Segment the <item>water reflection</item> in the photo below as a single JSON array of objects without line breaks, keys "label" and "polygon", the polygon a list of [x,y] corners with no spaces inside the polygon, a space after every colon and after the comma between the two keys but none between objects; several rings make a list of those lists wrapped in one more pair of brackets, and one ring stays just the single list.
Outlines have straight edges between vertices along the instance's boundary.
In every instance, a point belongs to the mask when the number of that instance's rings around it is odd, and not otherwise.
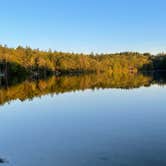
[{"label": "water reflection", "polygon": [[[0,160],[0,165],[25,166],[51,166],[55,165],[62,166],[66,166],[70,165],[75,166],[111,166],[109,165],[118,166],[157,166],[166,166],[166,120],[166,107],[165,100],[166,88],[162,88],[158,86],[149,87],[150,85],[157,84],[163,86],[166,81],[165,73],[147,73],[136,75],[124,75],[118,74],[114,75],[106,74],[76,76],[50,77],[46,79],[30,79],[13,81],[9,79],[6,85],[6,79],[2,79],[2,85],[0,91],[1,96],[0,100],[1,104],[17,99],[24,100],[47,94],[55,94],[64,93],[63,95],[54,95],[54,98],[49,95],[40,98],[36,98],[32,101],[21,102],[17,101],[1,106],[0,117],[0,129],[1,133],[0,142],[0,154],[8,161]],[[66,92],[89,89],[97,89],[100,88],[119,88],[117,89],[109,89],[72,93],[65,93]],[[144,89],[138,87],[146,86]],[[128,89],[139,88],[135,90]]]},{"label": "water reflection", "polygon": [[106,73],[98,74],[94,74],[75,76],[65,76],[57,77],[53,76],[45,79],[35,79],[15,78],[6,79],[8,78],[1,78],[0,83],[1,83],[0,94],[0,103],[1,105],[12,100],[14,100],[18,99],[22,101],[26,99],[32,99],[35,97],[39,97],[43,95],[50,94],[56,94],[74,91],[80,90],[106,88],[114,88],[129,89],[138,88],[144,86],[150,86],[151,84],[155,84],[164,85],[166,82],[166,73],[162,72],[158,73],[154,73],[134,74],[110,74]]}]

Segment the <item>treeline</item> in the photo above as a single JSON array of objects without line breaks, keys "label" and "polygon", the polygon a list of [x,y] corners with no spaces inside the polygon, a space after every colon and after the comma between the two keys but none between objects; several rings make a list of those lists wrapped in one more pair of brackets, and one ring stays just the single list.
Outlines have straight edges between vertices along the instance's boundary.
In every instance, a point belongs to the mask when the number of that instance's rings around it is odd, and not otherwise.
[{"label": "treeline", "polygon": [[29,73],[37,74],[42,73],[46,75],[50,73],[71,73],[96,72],[118,72],[122,73],[131,72],[136,72],[142,70],[166,70],[166,55],[164,54],[156,56],[151,55],[147,53],[143,54],[138,53],[134,52],[128,52],[112,54],[94,54],[92,53],[88,55],[86,54],[67,53],[54,51],[50,50],[46,51],[42,51],[38,49],[32,49],[29,47],[24,48],[20,46],[16,48],[9,48],[5,46],[0,45],[0,72],[4,72],[20,74]]}]

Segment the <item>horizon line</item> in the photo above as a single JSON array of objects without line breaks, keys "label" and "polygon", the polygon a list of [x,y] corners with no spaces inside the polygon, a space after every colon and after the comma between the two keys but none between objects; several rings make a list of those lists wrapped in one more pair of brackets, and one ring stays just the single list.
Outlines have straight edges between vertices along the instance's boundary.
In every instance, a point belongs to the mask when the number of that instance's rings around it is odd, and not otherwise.
[{"label": "horizon line", "polygon": [[157,53],[153,53],[149,51],[139,51],[129,50],[113,52],[109,51],[111,52],[106,52],[102,51],[104,52],[87,51],[88,52],[84,51],[86,52],[76,51],[64,51],[50,48],[44,49],[37,47],[32,47],[29,45],[22,45],[18,44],[17,46],[9,46],[6,44],[1,44],[0,42],[0,46],[4,47],[5,49],[5,47],[9,49],[17,49],[19,47],[25,48],[23,49],[29,48],[33,50],[37,50],[45,52],[49,52],[49,51],[53,53],[55,52],[68,53],[73,54],[77,54],[92,55],[90,54],[97,55],[113,54],[131,53],[147,54],[153,55],[152,56],[154,55],[155,57],[155,55],[166,54],[166,52],[165,51],[161,51]]}]

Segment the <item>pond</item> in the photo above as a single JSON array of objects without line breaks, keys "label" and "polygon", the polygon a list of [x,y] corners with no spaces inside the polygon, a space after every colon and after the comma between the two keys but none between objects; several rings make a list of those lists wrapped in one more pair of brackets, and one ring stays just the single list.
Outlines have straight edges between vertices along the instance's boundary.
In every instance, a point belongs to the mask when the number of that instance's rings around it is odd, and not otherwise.
[{"label": "pond", "polygon": [[166,99],[165,74],[142,75],[118,75],[101,74],[97,75],[53,77],[45,79],[32,80],[32,79],[18,81],[8,81],[7,86],[3,79],[0,91],[0,129],[1,133],[0,140],[0,165],[5,166],[76,166],[157,166],[166,166]]}]

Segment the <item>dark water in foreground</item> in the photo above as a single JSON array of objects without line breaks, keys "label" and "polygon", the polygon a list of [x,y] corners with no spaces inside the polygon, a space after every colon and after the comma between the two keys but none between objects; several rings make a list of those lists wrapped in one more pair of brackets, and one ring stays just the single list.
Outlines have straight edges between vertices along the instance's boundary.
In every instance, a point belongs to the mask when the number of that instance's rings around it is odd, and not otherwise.
[{"label": "dark water in foreground", "polygon": [[99,76],[91,76],[69,77],[57,78],[53,77],[46,80],[27,80],[19,83],[15,83],[1,86],[0,93],[0,104],[0,129],[1,133],[0,140],[0,165],[13,166],[107,166],[166,166],[166,87],[164,86],[166,77],[136,75],[138,76],[113,76],[101,75]]}]

